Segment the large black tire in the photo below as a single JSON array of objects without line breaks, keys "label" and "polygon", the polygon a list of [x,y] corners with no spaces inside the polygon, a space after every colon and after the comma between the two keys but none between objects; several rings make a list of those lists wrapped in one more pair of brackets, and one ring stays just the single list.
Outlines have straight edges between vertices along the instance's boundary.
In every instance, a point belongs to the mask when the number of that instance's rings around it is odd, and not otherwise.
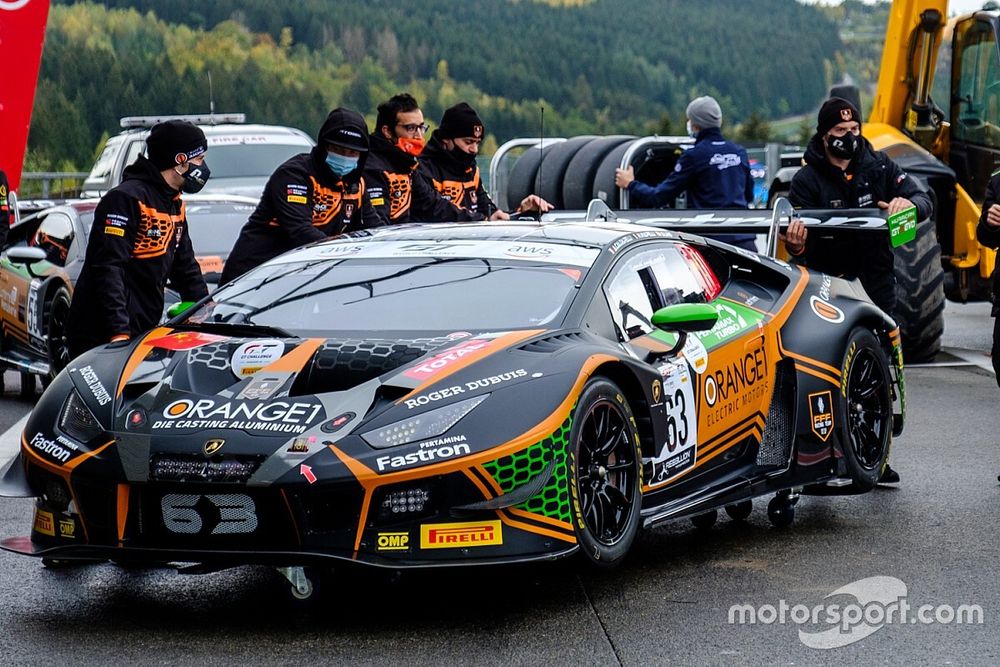
[{"label": "large black tire", "polygon": [[553,146],[543,157],[536,178],[539,187],[536,193],[551,204],[558,210],[566,209],[563,198],[563,185],[567,166],[579,150],[596,138],[594,135],[584,135],[570,138]]},{"label": "large black tire", "polygon": [[518,157],[511,170],[507,180],[506,201],[510,209],[516,208],[525,197],[536,192],[536,176],[541,162],[554,145],[550,144],[542,148],[531,147]]},{"label": "large black tire", "polygon": [[894,267],[896,278],[896,311],[893,315],[900,328],[904,358],[907,362],[920,363],[932,361],[940,349],[944,326],[944,272],[941,260],[941,250],[937,240],[933,221],[927,220],[917,225],[916,239],[895,249]]},{"label": "large black tire", "polygon": [[570,438],[569,465],[569,490],[575,532],[584,557],[595,566],[609,568],[619,564],[626,555],[638,531],[641,505],[641,455],[638,445],[638,434],[633,413],[622,391],[612,382],[596,376],[588,382],[581,395],[575,413]]},{"label": "large black tire", "polygon": [[586,209],[593,196],[594,179],[598,168],[603,160],[611,150],[635,137],[628,135],[614,135],[594,139],[585,145],[575,154],[566,167],[565,172],[562,191],[564,208],[570,210],[579,210]]},{"label": "large black tire", "polygon": [[632,142],[628,140],[612,149],[601,161],[595,172],[591,197],[603,200],[611,209],[616,210],[621,209],[621,203],[619,190],[615,185],[615,170],[620,167],[620,163]]},{"label": "large black tire", "polygon": [[842,382],[840,431],[842,438],[844,459],[854,492],[865,492],[874,488],[888,460],[893,426],[893,410],[889,367],[885,352],[871,331],[856,327],[850,335],[842,366]]},{"label": "large black tire", "polygon": [[53,379],[69,363],[70,359],[68,340],[68,323],[70,307],[70,295],[66,287],[59,287],[49,304],[46,315],[47,320],[46,333],[48,348],[48,359],[50,367],[49,379]]}]

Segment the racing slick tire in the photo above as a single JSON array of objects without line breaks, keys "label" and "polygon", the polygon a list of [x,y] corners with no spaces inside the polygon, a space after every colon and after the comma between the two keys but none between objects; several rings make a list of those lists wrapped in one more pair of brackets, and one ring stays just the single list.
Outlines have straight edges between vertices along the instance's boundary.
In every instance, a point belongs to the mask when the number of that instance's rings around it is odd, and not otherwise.
[{"label": "racing slick tire", "polygon": [[69,345],[67,341],[70,304],[70,294],[64,287],[60,287],[56,292],[50,303],[46,314],[47,320],[46,335],[48,350],[48,358],[50,369],[48,380],[53,379],[70,361]]},{"label": "racing slick tire", "polygon": [[554,144],[549,144],[540,149],[533,147],[528,149],[520,155],[512,167],[508,177],[506,194],[507,206],[512,209],[517,207],[524,198],[536,191],[536,177],[541,163],[551,149]]},{"label": "racing slick tire", "polygon": [[581,147],[566,166],[563,182],[562,192],[564,208],[568,210],[583,210],[587,208],[592,197],[594,179],[598,168],[601,162],[612,149],[636,137],[629,135],[613,135],[611,136],[599,137]]},{"label": "racing slick tire", "polygon": [[930,362],[940,350],[944,326],[944,310],[945,304],[944,281],[945,276],[941,261],[941,250],[936,237],[935,227],[932,220],[918,222],[915,239],[894,249],[894,270],[896,278],[896,312],[892,314],[900,328],[904,357],[907,362],[916,363]]},{"label": "racing slick tire", "polygon": [[579,151],[597,137],[593,135],[583,135],[570,138],[565,141],[555,145],[545,156],[536,175],[539,186],[537,194],[551,204],[558,210],[567,208],[563,196],[563,186],[568,165]]},{"label": "racing slick tire", "polygon": [[592,198],[601,199],[613,210],[621,209],[621,199],[619,190],[615,184],[615,170],[620,167],[621,161],[633,141],[629,140],[615,147],[603,158],[595,171],[592,193]]},{"label": "racing slick tire", "polygon": [[583,555],[594,566],[607,569],[618,565],[626,555],[639,529],[641,503],[641,458],[637,426],[631,409],[620,388],[606,378],[594,377],[588,382],[580,396],[573,420],[568,454],[569,472],[569,492],[575,532]]},{"label": "racing slick tire", "polygon": [[855,327],[849,338],[842,367],[841,428],[844,459],[854,492],[865,492],[874,488],[888,460],[893,424],[893,411],[889,365],[884,351],[870,330]]}]

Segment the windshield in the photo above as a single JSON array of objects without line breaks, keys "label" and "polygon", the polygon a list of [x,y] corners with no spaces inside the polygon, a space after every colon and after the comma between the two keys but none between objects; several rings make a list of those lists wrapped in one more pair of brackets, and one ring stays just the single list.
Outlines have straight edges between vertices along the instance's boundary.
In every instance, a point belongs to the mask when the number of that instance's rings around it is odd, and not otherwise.
[{"label": "windshield", "polygon": [[310,151],[311,147],[305,143],[270,143],[245,143],[233,145],[220,145],[212,142],[205,158],[211,169],[211,178],[269,177],[276,168],[292,156]]},{"label": "windshield", "polygon": [[214,298],[187,316],[186,322],[227,322],[279,327],[303,335],[307,332],[419,331],[423,332],[490,331],[559,326],[583,276],[584,267],[497,258],[488,259],[427,257],[384,258],[356,257],[343,259],[330,258],[264,265],[215,293]]},{"label": "windshield", "polygon": [[251,203],[186,203],[186,213],[193,247],[196,255],[217,255],[223,257],[228,256],[243,226],[255,208]]}]

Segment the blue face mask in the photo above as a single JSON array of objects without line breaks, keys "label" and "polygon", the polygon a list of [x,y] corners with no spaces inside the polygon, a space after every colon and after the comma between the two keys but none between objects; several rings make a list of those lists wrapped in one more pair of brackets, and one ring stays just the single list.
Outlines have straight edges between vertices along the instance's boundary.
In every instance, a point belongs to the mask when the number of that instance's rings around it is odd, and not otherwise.
[{"label": "blue face mask", "polygon": [[357,157],[348,157],[340,155],[336,153],[328,152],[325,162],[336,175],[342,177],[357,168],[359,160]]}]

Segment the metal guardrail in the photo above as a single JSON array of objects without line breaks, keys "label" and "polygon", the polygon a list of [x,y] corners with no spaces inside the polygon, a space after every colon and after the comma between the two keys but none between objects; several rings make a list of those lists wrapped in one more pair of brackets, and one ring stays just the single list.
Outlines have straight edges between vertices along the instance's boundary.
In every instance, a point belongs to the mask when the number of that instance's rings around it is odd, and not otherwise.
[{"label": "metal guardrail", "polygon": [[20,194],[21,199],[35,198],[66,197],[77,197],[82,189],[82,183],[89,173],[85,172],[23,172],[21,178]]}]

